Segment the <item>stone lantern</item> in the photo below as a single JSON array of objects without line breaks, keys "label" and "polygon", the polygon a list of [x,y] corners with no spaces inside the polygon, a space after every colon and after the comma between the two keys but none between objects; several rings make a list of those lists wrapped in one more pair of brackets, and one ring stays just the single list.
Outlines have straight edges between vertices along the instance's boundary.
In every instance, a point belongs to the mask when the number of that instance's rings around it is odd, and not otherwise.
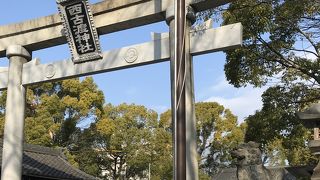
[{"label": "stone lantern", "polygon": [[[320,154],[320,138],[319,134],[320,122],[320,103],[316,103],[318,104],[314,104],[307,109],[303,112],[298,112],[297,115],[300,120],[302,120],[303,123],[306,128],[309,128],[314,130],[313,138],[314,139],[309,141],[308,145],[310,149],[313,154],[319,156]],[[314,180],[320,180],[320,161],[314,169],[313,168],[313,173],[311,179]]]}]

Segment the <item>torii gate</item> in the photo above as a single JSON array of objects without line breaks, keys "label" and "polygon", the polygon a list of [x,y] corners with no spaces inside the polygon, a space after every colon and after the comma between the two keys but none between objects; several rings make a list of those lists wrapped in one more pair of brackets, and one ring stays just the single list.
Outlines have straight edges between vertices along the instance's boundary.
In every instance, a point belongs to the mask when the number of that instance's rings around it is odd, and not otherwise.
[{"label": "torii gate", "polygon": [[[29,85],[112,71],[171,60],[171,78],[172,110],[176,109],[176,94],[175,67],[174,34],[175,30],[173,0],[108,0],[93,5],[92,9],[95,23],[99,35],[105,34],[161,21],[166,20],[170,28],[169,37],[163,34],[149,42],[104,52],[101,60],[85,62],[85,63],[74,64],[70,59],[47,64],[39,64],[37,60],[32,60],[30,52],[66,43],[66,40],[62,32],[62,22],[57,14],[21,23],[0,27],[0,57],[6,56],[10,59],[9,68],[0,71],[0,90],[8,89],[3,150],[1,180],[17,180],[21,178],[25,100],[25,87]],[[242,43],[242,25],[238,23],[213,29],[208,29],[195,35],[185,34],[185,61],[183,89],[179,95],[185,97],[185,102],[181,103],[183,116],[186,126],[183,132],[175,130],[175,134],[179,133],[185,134],[184,139],[179,136],[175,135],[175,179],[187,179],[194,180],[198,179],[198,172],[196,145],[193,78],[192,65],[192,56],[239,47]],[[233,0],[198,0],[190,2],[188,6],[197,12],[223,5]],[[177,150],[178,143],[184,145],[184,149]],[[187,32],[190,32],[190,21],[187,25]],[[177,121],[173,114],[173,119],[176,128]]]}]

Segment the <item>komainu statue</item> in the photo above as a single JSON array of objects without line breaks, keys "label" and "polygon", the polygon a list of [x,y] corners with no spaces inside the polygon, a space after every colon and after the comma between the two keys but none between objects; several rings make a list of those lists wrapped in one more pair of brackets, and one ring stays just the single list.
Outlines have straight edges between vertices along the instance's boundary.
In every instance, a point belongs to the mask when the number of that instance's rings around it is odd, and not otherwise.
[{"label": "komainu statue", "polygon": [[259,144],[254,142],[250,142],[242,144],[237,148],[230,153],[232,157],[237,159],[237,176],[238,180],[296,180],[296,178],[283,168],[267,169],[262,163],[261,151],[259,148]]}]

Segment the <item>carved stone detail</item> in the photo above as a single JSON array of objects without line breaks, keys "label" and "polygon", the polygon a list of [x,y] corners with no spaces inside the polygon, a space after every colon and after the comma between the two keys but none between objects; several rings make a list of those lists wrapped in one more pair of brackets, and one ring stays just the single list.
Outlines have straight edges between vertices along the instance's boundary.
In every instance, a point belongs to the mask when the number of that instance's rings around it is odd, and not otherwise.
[{"label": "carved stone detail", "polygon": [[53,77],[54,76],[56,72],[55,68],[53,64],[48,64],[45,69],[45,73],[47,78],[49,79]]},{"label": "carved stone detail", "polygon": [[137,50],[134,48],[129,48],[126,52],[124,58],[127,63],[131,63],[135,62],[138,58],[139,55]]},{"label": "carved stone detail", "polygon": [[239,145],[239,147],[232,151],[231,154],[232,157],[237,159],[237,179],[240,180],[295,180],[297,179],[284,168],[280,168],[268,169],[262,164],[262,159],[261,157],[262,153],[260,149],[259,148],[259,144],[251,141],[251,142],[246,143]]}]

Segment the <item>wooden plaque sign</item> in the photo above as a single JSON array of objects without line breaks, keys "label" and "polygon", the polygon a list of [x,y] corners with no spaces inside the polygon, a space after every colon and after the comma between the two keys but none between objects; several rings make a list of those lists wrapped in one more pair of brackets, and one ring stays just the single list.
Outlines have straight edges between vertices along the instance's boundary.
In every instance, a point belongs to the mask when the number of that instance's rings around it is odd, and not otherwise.
[{"label": "wooden plaque sign", "polygon": [[93,16],[90,10],[90,7],[87,0],[57,0],[60,15],[62,19],[64,26],[64,32],[66,36],[72,55],[72,59],[74,63],[79,63],[87,61],[96,60],[102,58],[99,40],[97,32],[93,24]]}]

